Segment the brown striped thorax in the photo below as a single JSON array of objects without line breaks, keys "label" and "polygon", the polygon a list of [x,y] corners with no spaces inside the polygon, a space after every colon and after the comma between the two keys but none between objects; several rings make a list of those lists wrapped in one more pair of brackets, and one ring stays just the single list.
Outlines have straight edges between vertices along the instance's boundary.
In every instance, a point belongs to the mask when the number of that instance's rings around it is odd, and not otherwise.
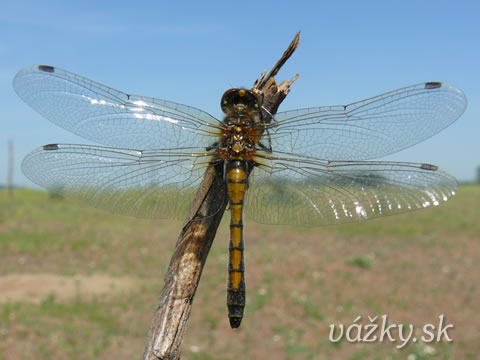
[{"label": "brown striped thorax", "polygon": [[263,126],[261,116],[261,98],[257,94],[250,90],[233,88],[225,92],[221,100],[221,106],[222,110],[226,115],[223,121],[224,125],[221,134],[219,153],[220,158],[224,160],[240,159],[243,160],[252,160],[261,135]]}]

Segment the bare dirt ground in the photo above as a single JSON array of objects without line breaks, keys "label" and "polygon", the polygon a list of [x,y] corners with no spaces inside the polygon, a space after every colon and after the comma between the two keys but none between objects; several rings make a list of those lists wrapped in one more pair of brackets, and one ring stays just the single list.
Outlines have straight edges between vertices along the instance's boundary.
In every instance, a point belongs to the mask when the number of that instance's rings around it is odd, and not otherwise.
[{"label": "bare dirt ground", "polygon": [[38,303],[42,301],[49,296],[54,295],[56,300],[61,301],[69,301],[79,296],[90,298],[93,296],[110,296],[114,293],[132,291],[138,284],[138,280],[126,277],[118,278],[106,275],[95,274],[90,276],[81,275],[71,276],[64,276],[53,274],[11,274],[0,277],[0,303],[23,301]]}]

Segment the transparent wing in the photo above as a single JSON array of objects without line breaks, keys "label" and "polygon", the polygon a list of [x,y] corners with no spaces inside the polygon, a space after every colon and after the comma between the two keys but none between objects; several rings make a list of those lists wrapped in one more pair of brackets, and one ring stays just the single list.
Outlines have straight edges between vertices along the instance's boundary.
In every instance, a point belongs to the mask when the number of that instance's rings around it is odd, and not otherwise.
[{"label": "transparent wing", "polygon": [[198,156],[192,156],[193,151],[188,152],[170,151],[148,151],[128,150],[84,145],[62,144],[50,144],[34,150],[23,160],[22,169],[25,175],[32,181],[53,192],[86,202],[93,206],[124,215],[152,218],[184,218],[187,213],[210,159],[208,155],[202,156],[202,149],[197,149]]},{"label": "transparent wing", "polygon": [[399,151],[422,141],[440,131],[458,119],[466,108],[467,100],[462,91],[447,83],[429,82],[406,87],[347,105],[316,107],[277,113],[269,131],[273,150],[296,154],[302,156],[328,160],[364,160],[378,158]]},{"label": "transparent wing", "polygon": [[50,66],[36,65],[21,70],[14,78],[13,86],[18,95],[31,107],[50,121],[80,136],[103,145],[124,148],[149,150],[156,149],[166,149],[189,146],[205,147],[214,142],[220,123],[212,116],[198,109],[168,101],[153,98],[127,94],[68,71]]},{"label": "transparent wing", "polygon": [[360,162],[341,161],[325,162],[287,158],[278,158],[270,161],[269,166],[256,167],[249,179],[249,185],[245,201],[245,214],[257,222],[271,224],[324,225],[355,222],[437,205],[454,195],[457,188],[455,177],[433,165],[409,163],[368,161]]}]

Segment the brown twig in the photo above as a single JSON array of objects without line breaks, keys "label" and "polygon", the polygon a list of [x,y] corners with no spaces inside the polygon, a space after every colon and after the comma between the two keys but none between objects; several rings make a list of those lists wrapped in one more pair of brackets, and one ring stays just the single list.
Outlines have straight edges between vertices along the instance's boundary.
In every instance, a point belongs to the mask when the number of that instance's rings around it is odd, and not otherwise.
[{"label": "brown twig", "polygon": [[[184,334],[195,294],[208,254],[227,204],[223,174],[223,164],[209,166],[193,202],[172,256],[158,304],[153,317],[143,357],[144,360],[172,359],[179,359]],[[290,82],[283,81],[280,85],[276,84],[274,77],[283,65],[293,53],[299,44],[299,32],[277,63],[265,77],[265,71],[260,78],[256,81],[252,90],[259,92],[263,95],[263,106],[270,114],[275,114],[280,104],[285,98],[290,90],[291,85],[298,77],[298,73]]]}]

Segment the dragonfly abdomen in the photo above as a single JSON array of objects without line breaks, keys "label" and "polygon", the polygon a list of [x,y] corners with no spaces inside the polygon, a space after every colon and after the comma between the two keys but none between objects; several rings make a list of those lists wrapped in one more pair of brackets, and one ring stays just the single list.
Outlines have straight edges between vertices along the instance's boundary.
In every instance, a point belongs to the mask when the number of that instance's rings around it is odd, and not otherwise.
[{"label": "dragonfly abdomen", "polygon": [[243,240],[243,202],[247,185],[247,165],[246,161],[234,160],[228,163],[227,172],[227,189],[229,196],[229,202],[231,214],[230,230],[229,261],[229,275],[227,293],[227,301],[229,321],[232,328],[239,328],[242,319],[246,301],[246,291],[244,275],[245,270],[243,253],[244,249]]}]

